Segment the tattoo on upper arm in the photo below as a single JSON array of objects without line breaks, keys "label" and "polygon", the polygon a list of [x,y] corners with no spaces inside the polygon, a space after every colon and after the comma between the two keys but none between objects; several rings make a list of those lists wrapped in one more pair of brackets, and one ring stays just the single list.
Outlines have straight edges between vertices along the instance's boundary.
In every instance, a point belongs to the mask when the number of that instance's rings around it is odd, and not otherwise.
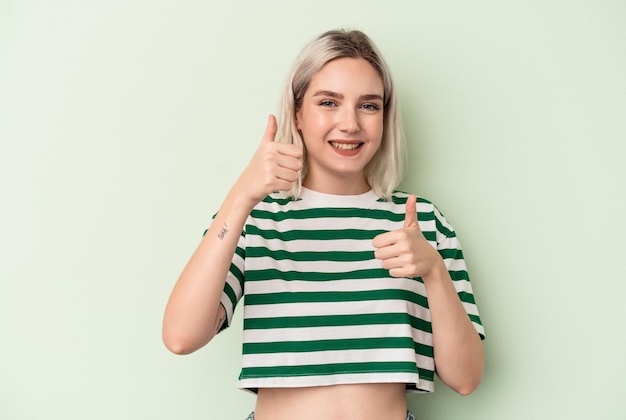
[{"label": "tattoo on upper arm", "polygon": [[226,223],[224,223],[223,226],[217,236],[221,240],[223,240],[225,236],[228,231],[228,227]]}]

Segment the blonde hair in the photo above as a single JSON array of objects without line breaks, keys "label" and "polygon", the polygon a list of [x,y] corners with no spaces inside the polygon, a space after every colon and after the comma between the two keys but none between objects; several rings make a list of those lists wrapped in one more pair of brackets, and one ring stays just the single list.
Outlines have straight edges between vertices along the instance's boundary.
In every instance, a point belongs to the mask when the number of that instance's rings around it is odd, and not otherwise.
[{"label": "blonde hair", "polygon": [[296,113],[301,108],[304,95],[313,77],[330,61],[341,58],[360,58],[369,62],[382,79],[384,91],[383,122],[383,134],[380,148],[365,167],[366,180],[375,193],[380,197],[388,199],[401,180],[405,165],[405,146],[400,114],[395,91],[390,72],[381,54],[371,40],[363,32],[356,30],[332,30],[322,34],[307,44],[295,61],[287,81],[281,101],[278,122],[277,141],[293,144],[302,148],[304,152],[304,165],[298,180],[288,195],[297,198],[300,194],[303,180],[307,173],[306,150],[302,137],[296,127]]}]

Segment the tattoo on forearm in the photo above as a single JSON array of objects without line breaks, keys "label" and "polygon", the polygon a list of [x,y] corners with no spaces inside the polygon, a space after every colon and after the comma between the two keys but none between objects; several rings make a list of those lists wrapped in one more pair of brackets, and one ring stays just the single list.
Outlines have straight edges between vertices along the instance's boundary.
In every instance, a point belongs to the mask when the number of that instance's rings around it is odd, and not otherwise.
[{"label": "tattoo on forearm", "polygon": [[221,240],[223,240],[225,236],[228,231],[228,227],[226,223],[224,223],[224,224],[217,236]]}]

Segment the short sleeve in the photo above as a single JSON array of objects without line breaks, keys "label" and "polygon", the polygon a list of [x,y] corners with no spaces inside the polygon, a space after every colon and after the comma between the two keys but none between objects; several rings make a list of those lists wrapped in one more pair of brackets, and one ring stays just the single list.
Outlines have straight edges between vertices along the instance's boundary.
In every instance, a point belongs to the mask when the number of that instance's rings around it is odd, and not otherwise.
[{"label": "short sleeve", "polygon": [[222,331],[231,325],[232,320],[236,306],[242,297],[244,288],[245,262],[245,232],[241,234],[228,271],[224,287],[220,301],[225,310],[226,316],[224,323],[220,328],[218,332]]},{"label": "short sleeve", "polygon": [[[220,300],[221,305],[225,308],[226,318],[223,323],[218,329],[218,333],[229,327],[231,325],[236,305],[243,296],[245,265],[245,231],[242,231],[240,236],[227,274],[225,283]],[[207,233],[208,229],[204,231],[203,236]],[[215,218],[216,214],[212,217]]]},{"label": "short sleeve", "polygon": [[453,227],[449,224],[442,214],[435,208],[435,217],[437,236],[436,240],[437,244],[437,249],[442,257],[450,275],[457,293],[470,319],[481,338],[485,339],[485,331],[478,310],[470,281],[469,275],[460,242]]}]

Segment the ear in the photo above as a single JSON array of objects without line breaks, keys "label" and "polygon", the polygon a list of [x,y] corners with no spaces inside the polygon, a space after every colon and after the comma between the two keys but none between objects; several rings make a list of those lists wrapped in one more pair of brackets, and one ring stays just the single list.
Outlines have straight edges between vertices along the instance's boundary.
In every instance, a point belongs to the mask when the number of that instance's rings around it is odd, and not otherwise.
[{"label": "ear", "polygon": [[301,110],[299,110],[295,112],[295,121],[296,129],[299,131],[301,131]]}]

